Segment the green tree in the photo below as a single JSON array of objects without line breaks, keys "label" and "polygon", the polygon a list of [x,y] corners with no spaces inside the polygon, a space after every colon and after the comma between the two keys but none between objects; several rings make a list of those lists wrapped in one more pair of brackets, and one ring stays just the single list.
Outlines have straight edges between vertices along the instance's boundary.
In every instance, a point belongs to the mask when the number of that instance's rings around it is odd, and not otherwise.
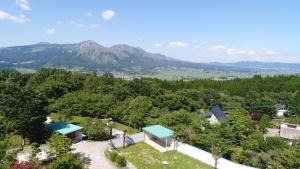
[{"label": "green tree", "polygon": [[270,124],[270,117],[267,115],[263,115],[260,120],[258,126],[259,124],[259,130],[264,133],[267,131],[267,128]]},{"label": "green tree", "polygon": [[66,154],[62,156],[56,159],[56,160],[49,164],[48,169],[83,169],[83,165],[82,165],[80,160],[74,157],[69,154]]},{"label": "green tree", "polygon": [[38,142],[43,140],[43,135],[41,132],[44,128],[44,124],[43,124],[46,119],[47,111],[46,113],[47,102],[44,98],[32,90],[28,88],[19,86],[11,83],[0,82],[0,116],[4,116],[8,120],[13,123],[13,129],[24,138],[29,138],[29,140]]},{"label": "green tree", "polygon": [[57,133],[53,133],[52,135],[47,142],[47,144],[50,148],[54,154],[55,155],[58,157],[61,157],[69,153],[70,152],[71,144],[72,146],[71,140],[67,137]]}]

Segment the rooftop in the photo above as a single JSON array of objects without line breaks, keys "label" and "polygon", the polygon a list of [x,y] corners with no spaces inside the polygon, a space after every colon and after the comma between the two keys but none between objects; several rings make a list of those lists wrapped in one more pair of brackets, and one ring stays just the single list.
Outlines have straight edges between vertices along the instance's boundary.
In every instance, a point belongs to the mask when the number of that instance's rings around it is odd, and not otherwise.
[{"label": "rooftop", "polygon": [[46,125],[46,128],[50,129],[61,134],[66,135],[73,132],[83,129],[84,128],[73,124],[62,122],[55,122],[57,123],[53,123]]},{"label": "rooftop", "polygon": [[174,132],[174,131],[171,130],[160,125],[154,125],[152,126],[144,127],[143,129],[144,131],[149,133],[155,136],[156,137],[160,138],[164,138],[168,137],[173,136]]},{"label": "rooftop", "polygon": [[228,122],[228,118],[226,114],[221,110],[220,106],[217,105],[212,107],[212,111],[205,114],[205,118],[206,116],[207,118],[212,116],[212,113],[219,121],[223,120],[224,122]]},{"label": "rooftop", "polygon": [[284,138],[289,139],[291,140],[300,138],[300,126],[298,125],[283,123],[285,124],[281,124],[280,129],[280,136]]}]

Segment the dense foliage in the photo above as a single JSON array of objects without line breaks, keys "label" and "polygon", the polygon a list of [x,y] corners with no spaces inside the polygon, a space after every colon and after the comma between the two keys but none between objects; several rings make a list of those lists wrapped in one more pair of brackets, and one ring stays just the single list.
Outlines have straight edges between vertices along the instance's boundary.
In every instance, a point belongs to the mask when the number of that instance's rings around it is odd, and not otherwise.
[{"label": "dense foliage", "polygon": [[[238,79],[227,81],[202,80],[184,81],[169,81],[147,78],[128,80],[117,78],[108,73],[103,75],[76,73],[55,69],[42,69],[33,74],[24,74],[4,71],[0,73],[0,127],[1,131],[0,138],[6,138],[9,133],[17,133],[33,141],[41,139],[35,133],[45,119],[46,113],[57,113],[69,116],[84,116],[102,118],[111,118],[115,121],[138,129],[151,124],[162,124],[171,128],[176,131],[176,137],[181,140],[240,163],[262,168],[300,168],[299,160],[300,152],[299,144],[287,145],[285,141],[280,138],[264,138],[266,128],[270,126],[270,122],[276,115],[274,104],[279,103],[288,105],[289,110],[288,117],[289,121],[298,121],[300,114],[300,96],[300,76],[283,76],[267,77],[255,76],[249,79]],[[205,112],[209,111],[210,106],[220,104],[229,115],[229,123],[217,125],[211,125],[204,118]],[[86,131],[91,138],[107,137],[107,133],[96,130],[87,127]],[[254,122],[251,118],[252,112],[259,116]],[[94,122],[99,129],[104,128],[103,124],[99,122]],[[0,151],[0,157],[4,154]],[[34,125],[35,130],[31,130]]]}]

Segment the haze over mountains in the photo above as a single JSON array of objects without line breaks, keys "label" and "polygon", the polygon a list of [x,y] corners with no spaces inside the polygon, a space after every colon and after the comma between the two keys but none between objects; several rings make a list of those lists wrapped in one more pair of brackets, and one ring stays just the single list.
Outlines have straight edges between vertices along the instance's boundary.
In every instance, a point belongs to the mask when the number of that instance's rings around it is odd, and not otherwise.
[{"label": "haze over mountains", "polygon": [[126,45],[117,45],[110,47],[105,47],[93,41],[85,41],[85,42],[70,44],[59,44],[41,43],[25,46],[20,46],[0,48],[0,69],[36,70],[43,67],[50,67],[61,68],[76,71],[84,71],[89,72],[91,71],[99,73],[108,72],[112,72],[117,75],[137,77],[142,76],[151,76],[165,78],[162,76],[174,76],[173,72],[176,72],[176,78],[192,79],[195,78],[213,78],[233,76],[236,77],[243,77],[250,76],[254,74],[268,74],[272,75],[277,74],[296,74],[300,72],[300,64],[280,63],[245,62],[229,63],[220,63],[216,62],[207,64],[201,63],[195,63],[177,60],[160,54],[151,53],[139,48]]}]

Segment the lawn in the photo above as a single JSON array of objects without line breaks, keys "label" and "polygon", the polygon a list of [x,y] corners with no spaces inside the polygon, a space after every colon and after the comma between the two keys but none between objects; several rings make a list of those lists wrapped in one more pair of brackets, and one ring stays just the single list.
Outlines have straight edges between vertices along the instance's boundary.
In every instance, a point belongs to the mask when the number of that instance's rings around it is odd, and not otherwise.
[{"label": "lawn", "polygon": [[131,127],[129,126],[124,125],[120,123],[114,122],[113,124],[113,128],[117,129],[122,131],[127,130],[129,134],[134,134],[139,132],[139,130]]},{"label": "lawn", "polygon": [[[65,115],[56,113],[51,113],[51,117],[54,122],[62,120],[67,122],[77,124],[79,125],[89,120],[89,117],[72,116],[68,118]],[[122,124],[117,122],[114,122],[112,127],[122,131],[127,130],[129,134],[134,134],[139,132],[139,130]]]},{"label": "lawn", "polygon": [[168,161],[169,163],[168,169],[213,169],[213,167],[212,167],[194,159],[182,154],[181,153],[172,151],[164,153],[161,153],[155,149],[145,143],[138,143],[136,144],[120,150],[122,155],[139,169],[161,169],[163,168],[162,161]]}]

